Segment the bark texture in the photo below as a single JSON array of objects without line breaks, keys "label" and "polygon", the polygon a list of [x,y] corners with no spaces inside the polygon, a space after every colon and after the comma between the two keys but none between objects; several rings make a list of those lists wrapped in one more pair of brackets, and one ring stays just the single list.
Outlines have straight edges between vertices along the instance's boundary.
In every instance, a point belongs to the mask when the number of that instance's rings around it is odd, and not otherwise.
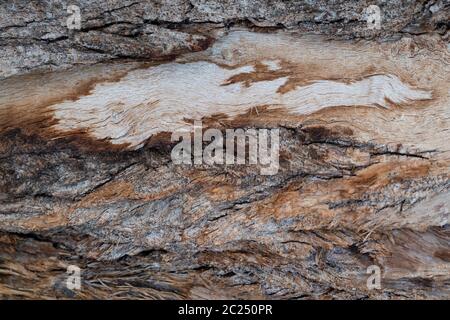
[{"label": "bark texture", "polygon": [[[54,70],[81,64],[90,64],[117,58],[146,59],[167,59],[182,52],[197,51],[204,49],[231,28],[238,26],[269,32],[275,30],[295,30],[301,33],[309,32],[327,35],[331,38],[398,38],[403,34],[418,34],[437,32],[448,40],[448,30],[450,7],[448,0],[400,0],[326,1],[320,0],[298,1],[283,1],[265,0],[261,1],[207,0],[85,0],[50,0],[44,1],[10,0],[0,2],[0,78],[32,70]],[[370,5],[378,5],[382,13],[381,29],[368,29],[365,10]],[[79,5],[81,16],[81,30],[68,30],[67,23],[69,5]]]},{"label": "bark texture", "polygon": [[[224,1],[75,1],[82,11],[82,30],[66,30],[66,1],[8,1],[0,4],[0,165],[0,298],[133,298],[166,299],[177,298],[312,299],[450,299],[450,142],[450,54],[448,42],[449,4],[445,1]],[[205,128],[280,128],[280,170],[273,176],[260,175],[260,166],[236,165],[175,165],[171,159],[170,132],[189,129],[192,121],[201,119]],[[361,13],[370,4],[378,4],[383,14],[382,30],[368,30]],[[78,265],[82,271],[82,290],[67,289],[67,266]],[[382,269],[381,289],[369,290],[367,268],[374,264]]]}]

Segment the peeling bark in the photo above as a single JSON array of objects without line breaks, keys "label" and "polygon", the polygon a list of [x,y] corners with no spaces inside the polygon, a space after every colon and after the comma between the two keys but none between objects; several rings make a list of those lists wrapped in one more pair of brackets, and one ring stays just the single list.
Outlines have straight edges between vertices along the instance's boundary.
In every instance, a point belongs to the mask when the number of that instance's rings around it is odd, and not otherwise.
[{"label": "peeling bark", "polygon": [[[449,248],[450,164],[450,55],[446,38],[448,6],[435,1],[391,1],[381,9],[395,8],[379,32],[372,34],[351,16],[365,7],[366,2],[323,4],[265,2],[244,7],[238,2],[109,2],[108,7],[97,0],[79,6],[86,9],[82,30],[69,34],[60,24],[65,11],[54,10],[65,3],[50,1],[43,5],[18,1],[0,5],[1,52],[0,109],[0,298],[71,298],[214,299],[220,298],[267,299],[450,299],[450,253]],[[175,165],[171,159],[171,131],[190,132],[192,120],[201,120],[205,128],[280,128],[280,170],[273,176],[260,175],[260,165]],[[69,290],[65,283],[69,264],[82,269],[82,290]],[[22,44],[34,52],[46,51],[35,60],[14,65],[13,54]],[[367,268],[375,264],[382,269],[381,290],[371,290],[367,285]],[[75,48],[79,54],[76,68],[69,57],[41,59],[52,50],[59,54]],[[333,41],[328,36],[298,32],[308,30],[325,34],[342,27]],[[42,40],[42,36],[55,28],[53,40]],[[125,57],[133,60],[91,63]],[[52,72],[37,72],[50,63]],[[47,9],[55,15],[51,19],[44,14]]]},{"label": "peeling bark", "polygon": [[[344,1],[268,1],[176,0],[144,0],[124,1],[82,0],[70,1],[62,0],[40,1],[13,0],[1,2],[0,10],[0,78],[35,70],[49,70],[62,69],[81,64],[91,64],[114,59],[169,59],[183,52],[204,50],[210,43],[219,38],[231,28],[240,27],[266,32],[277,30],[294,30],[300,33],[324,34],[333,38],[348,38],[397,39],[403,34],[422,34],[432,32],[440,35],[448,41],[449,4],[446,0]],[[365,9],[374,4],[379,6],[382,13],[381,29],[367,29]],[[81,15],[81,30],[68,30],[67,25],[69,5],[78,5]]]}]

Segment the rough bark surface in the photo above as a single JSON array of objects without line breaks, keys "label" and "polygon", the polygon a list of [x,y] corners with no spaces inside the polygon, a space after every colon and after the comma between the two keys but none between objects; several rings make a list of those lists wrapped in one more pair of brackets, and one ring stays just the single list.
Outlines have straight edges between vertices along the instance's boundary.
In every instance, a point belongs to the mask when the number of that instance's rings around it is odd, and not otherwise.
[{"label": "rough bark surface", "polygon": [[[133,298],[358,299],[450,299],[450,142],[450,52],[448,42],[449,4],[445,1],[195,1],[174,1],[74,1],[82,10],[82,30],[66,30],[66,1],[8,1],[0,3],[0,123],[0,298]],[[170,132],[189,129],[192,121],[200,119],[206,128],[280,128],[280,169],[276,175],[261,176],[259,166],[235,165],[175,165],[171,159]],[[369,4],[379,4],[383,14],[382,30],[368,30],[361,13]],[[66,285],[68,265],[78,265],[82,271],[82,290],[69,290]],[[367,288],[367,267],[377,264],[382,270],[381,290]]]},{"label": "rough bark surface", "polygon": [[[233,27],[240,26],[268,32],[278,29],[317,33],[327,35],[331,38],[385,38],[398,39],[403,34],[419,34],[435,32],[448,39],[448,30],[450,7],[448,0],[400,0],[326,1],[320,0],[298,1],[282,1],[266,0],[260,1],[206,0],[93,0],[79,1],[51,0],[43,1],[9,0],[0,2],[0,78],[32,70],[54,70],[81,64],[89,64],[119,58],[144,59],[166,59],[183,52],[202,50]],[[365,11],[368,5],[379,5],[382,14],[381,30],[368,29]],[[68,5],[78,5],[81,12],[81,30],[68,30],[67,25]]]}]

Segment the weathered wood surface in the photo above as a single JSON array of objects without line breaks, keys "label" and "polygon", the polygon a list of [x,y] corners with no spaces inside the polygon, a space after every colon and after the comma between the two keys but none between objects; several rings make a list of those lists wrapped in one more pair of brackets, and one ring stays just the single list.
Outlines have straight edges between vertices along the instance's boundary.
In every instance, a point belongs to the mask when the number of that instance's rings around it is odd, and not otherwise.
[{"label": "weathered wood surface", "polygon": [[[204,50],[213,41],[233,27],[239,26],[261,31],[281,30],[285,29],[323,34],[335,38],[392,38],[397,39],[403,35],[434,32],[449,40],[448,23],[450,12],[450,6],[447,0],[363,0],[353,1],[343,0],[331,1],[319,0],[297,1],[269,0],[135,0],[9,0],[0,2],[0,78],[29,71],[64,69],[75,65],[96,63],[120,58],[161,60],[185,52]],[[378,5],[384,14],[381,29],[368,29],[364,12],[370,5]],[[81,9],[81,30],[68,30],[67,25],[67,8],[71,5],[76,5]]]},{"label": "weathered wood surface", "polygon": [[[175,60],[164,62],[121,62],[78,67],[66,71],[12,76],[0,81],[0,298],[317,298],[450,298],[450,231],[448,223],[450,204],[450,51],[440,36],[429,34],[405,37],[389,42],[342,40],[331,40],[323,36],[280,31],[268,33],[233,30],[219,39],[204,51],[179,55]],[[280,128],[280,169],[276,175],[262,176],[257,166],[233,165],[175,165],[170,158],[170,131],[188,130],[194,119],[201,119],[207,128]],[[82,290],[70,290],[65,286],[67,265],[78,265],[82,270]],[[372,264],[382,267],[382,289],[368,290],[366,269]]]}]

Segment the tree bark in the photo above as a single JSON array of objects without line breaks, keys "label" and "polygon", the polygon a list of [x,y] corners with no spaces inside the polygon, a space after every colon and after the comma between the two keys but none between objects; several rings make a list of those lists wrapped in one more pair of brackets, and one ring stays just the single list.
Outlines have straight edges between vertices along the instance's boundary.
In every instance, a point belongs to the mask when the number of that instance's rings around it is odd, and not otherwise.
[{"label": "tree bark", "polygon": [[[65,18],[62,2],[48,2],[50,6],[19,1],[0,5],[1,24],[0,97],[0,297],[25,299],[48,298],[90,299],[94,298],[193,299],[241,298],[246,299],[449,299],[450,285],[449,215],[450,201],[450,57],[447,28],[448,4],[434,1],[405,1],[384,19],[381,31],[367,30],[364,21],[350,21],[366,7],[366,2],[327,5],[281,4],[277,12],[269,2],[249,5],[193,1],[163,2],[140,1],[102,5],[102,1],[78,2],[84,14],[81,31],[68,31],[60,24]],[[261,165],[178,165],[171,160],[172,131],[191,132],[193,120],[202,120],[203,129],[280,129],[279,171],[273,175],[261,175]],[[70,264],[81,268],[82,290],[69,289],[66,284]],[[381,288],[368,287],[368,266],[381,267]],[[64,54],[76,50],[76,59]],[[12,62],[17,53],[21,63]]]}]

